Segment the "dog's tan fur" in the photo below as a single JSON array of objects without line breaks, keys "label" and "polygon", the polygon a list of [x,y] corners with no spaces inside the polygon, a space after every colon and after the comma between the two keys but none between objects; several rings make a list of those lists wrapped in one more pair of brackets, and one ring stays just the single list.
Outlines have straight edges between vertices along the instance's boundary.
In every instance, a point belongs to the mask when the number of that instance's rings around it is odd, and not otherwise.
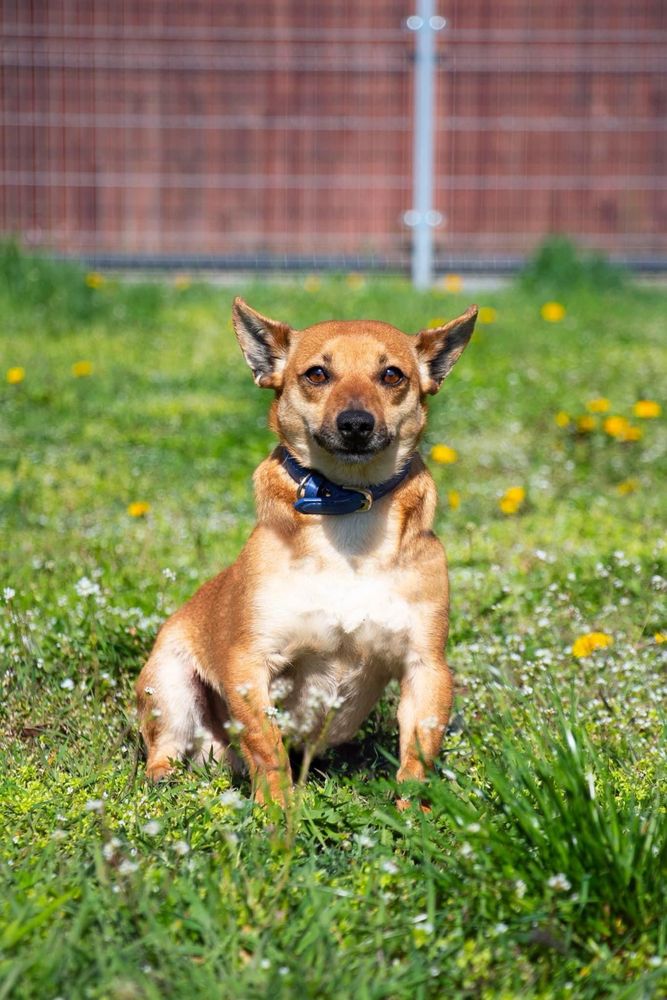
[{"label": "dog's tan fur", "polygon": [[[282,465],[278,449],[259,465],[254,477],[258,522],[236,562],[206,584],[165,623],[136,684],[141,726],[148,753],[147,774],[155,781],[169,774],[177,758],[231,758],[230,734],[235,733],[259,797],[284,803],[291,787],[289,763],[271,700],[278,677],[292,685],[283,703],[300,741],[324,747],[351,739],[391,678],[399,680],[400,779],[422,779],[438,752],[452,705],[452,679],[444,654],[448,625],[448,590],[445,552],[432,530],[436,499],[435,485],[416,450],[426,417],[425,397],[437,390],[470,339],[476,318],[476,306],[445,326],[410,337],[380,322],[325,322],[298,332],[257,313],[239,299],[234,304],[234,328],[257,385],[275,390],[269,424],[300,464],[318,470],[335,483],[362,486],[384,482],[409,462],[409,474],[394,491],[374,503],[370,511],[341,515],[299,514],[293,507],[297,487]],[[372,455],[349,455],[335,448],[337,415],[351,407],[373,415],[378,444]],[[306,373],[320,365],[330,375],[326,384],[312,384]],[[399,385],[385,385],[383,373],[391,366],[405,375]]]}]

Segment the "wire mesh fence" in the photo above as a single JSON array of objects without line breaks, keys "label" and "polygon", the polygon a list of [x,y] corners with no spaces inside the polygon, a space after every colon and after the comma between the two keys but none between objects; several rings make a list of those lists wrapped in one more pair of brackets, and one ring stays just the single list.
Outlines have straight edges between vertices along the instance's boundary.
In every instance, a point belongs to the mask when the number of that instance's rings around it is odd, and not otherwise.
[{"label": "wire mesh fence", "polygon": [[[405,216],[413,207],[412,170],[414,35],[405,24],[415,10],[411,0],[322,0],[309,4],[292,0],[134,0],[1,0],[0,231],[19,235],[26,244],[102,262],[247,267],[407,268],[412,235]],[[661,0],[564,0],[556,5],[527,0],[440,0],[437,13],[448,22],[438,33],[434,130],[434,207],[441,218],[433,236],[438,267],[506,267],[531,251],[546,234],[559,232],[638,265],[661,267],[667,260],[667,182],[664,171],[667,129],[667,9]]]}]

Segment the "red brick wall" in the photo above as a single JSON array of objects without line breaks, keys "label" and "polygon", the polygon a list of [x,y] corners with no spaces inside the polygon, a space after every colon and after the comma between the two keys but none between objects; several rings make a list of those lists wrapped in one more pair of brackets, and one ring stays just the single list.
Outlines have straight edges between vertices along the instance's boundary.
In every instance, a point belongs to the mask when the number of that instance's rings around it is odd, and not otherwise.
[{"label": "red brick wall", "polygon": [[[71,252],[227,256],[349,255],[405,262],[410,236],[401,219],[411,202],[412,35],[402,25],[415,6],[408,0],[320,0],[310,3],[294,0],[0,0],[2,30],[0,129],[0,231],[21,233],[27,242]],[[549,4],[523,0],[441,0],[439,10],[449,21],[439,38],[436,207],[446,216],[436,238],[442,256],[500,256],[528,251],[545,233],[561,231],[620,255],[667,255],[667,187],[664,174],[667,109],[666,16],[662,0],[563,0]]]}]

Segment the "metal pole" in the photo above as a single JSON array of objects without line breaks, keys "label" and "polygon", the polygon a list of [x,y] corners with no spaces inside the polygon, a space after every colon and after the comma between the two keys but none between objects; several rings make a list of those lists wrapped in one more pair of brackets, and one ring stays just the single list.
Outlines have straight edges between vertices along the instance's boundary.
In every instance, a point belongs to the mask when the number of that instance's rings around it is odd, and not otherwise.
[{"label": "metal pole", "polygon": [[417,0],[417,14],[408,18],[406,26],[415,33],[414,111],[413,166],[413,208],[405,214],[405,222],[413,227],[412,264],[412,279],[414,287],[421,290],[431,287],[433,276],[433,228],[442,221],[442,217],[433,207],[434,138],[433,134],[435,95],[435,33],[445,27],[445,19],[434,14],[434,0]]}]

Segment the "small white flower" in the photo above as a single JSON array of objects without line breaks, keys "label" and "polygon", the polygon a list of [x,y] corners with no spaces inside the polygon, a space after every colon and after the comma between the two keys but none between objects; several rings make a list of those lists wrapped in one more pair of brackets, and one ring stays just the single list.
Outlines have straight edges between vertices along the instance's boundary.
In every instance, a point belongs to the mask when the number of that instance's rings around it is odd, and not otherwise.
[{"label": "small white flower", "polygon": [[264,970],[268,970],[271,966],[271,961],[267,958],[265,958],[260,961],[260,967]]},{"label": "small white flower", "polygon": [[548,879],[547,884],[549,887],[558,891],[567,891],[571,888],[571,884],[563,873],[555,875]]},{"label": "small white flower", "polygon": [[12,600],[15,595],[15,590],[11,587],[5,587],[3,591],[3,596],[6,601]]},{"label": "small white flower", "polygon": [[269,706],[264,709],[264,713],[268,718],[273,719],[277,718],[278,713],[278,709],[274,706]]},{"label": "small white flower", "polygon": [[508,929],[508,925],[503,922],[498,922],[494,927],[494,932],[498,935],[504,934]]},{"label": "small white flower", "polygon": [[80,578],[75,585],[75,590],[78,596],[84,597],[96,595],[100,595],[100,589],[99,585],[85,576]]},{"label": "small white flower", "polygon": [[354,838],[357,844],[362,847],[369,848],[373,847],[375,845],[375,841],[371,837],[366,834],[356,834]]},{"label": "small white flower", "polygon": [[240,734],[245,728],[242,722],[238,720],[232,719],[224,724],[224,728],[227,730],[228,734],[232,736]]},{"label": "small white flower", "polygon": [[113,837],[104,844],[102,851],[104,858],[108,861],[112,860],[121,844],[120,839]]},{"label": "small white flower", "polygon": [[481,828],[480,823],[474,822],[467,826],[467,831],[474,834],[480,832]]},{"label": "small white flower", "polygon": [[148,686],[144,688],[144,693],[148,696],[152,696],[154,693],[154,688],[149,686]]},{"label": "small white flower", "polygon": [[128,874],[135,872],[138,868],[138,864],[128,859],[124,859],[118,867],[118,872],[123,875]]},{"label": "small white flower", "polygon": [[519,879],[515,881],[515,892],[518,898],[521,899],[525,896],[527,889],[527,885],[523,880]]},{"label": "small white flower", "polygon": [[156,820],[150,820],[142,828],[143,832],[149,836],[155,836],[160,832],[161,828],[161,824]]},{"label": "small white flower", "polygon": [[174,842],[173,847],[174,851],[179,855],[184,856],[188,854],[190,850],[189,846],[184,840],[181,840]]},{"label": "small white flower", "polygon": [[286,966],[281,966],[278,971],[281,976],[287,976],[289,972],[289,968]]},{"label": "small white flower", "polygon": [[70,678],[66,678],[61,681],[60,688],[70,691],[74,689],[75,686],[74,681]]},{"label": "small white flower", "polygon": [[96,812],[101,813],[104,807],[104,803],[102,799],[89,799],[85,804],[85,810],[89,812]]},{"label": "small white flower", "polygon": [[220,794],[220,801],[222,805],[231,807],[236,809],[240,809],[244,807],[244,799],[236,789],[231,788]]},{"label": "small white flower", "polygon": [[65,830],[59,828],[55,829],[51,835],[52,839],[57,841],[61,841],[67,838],[67,834]]},{"label": "small white flower", "polygon": [[468,857],[474,852],[471,846],[468,842],[464,842],[461,846],[460,851],[463,857]]},{"label": "small white flower", "polygon": [[176,574],[173,570],[168,567],[165,567],[162,572],[163,575],[168,581],[173,582],[176,580]]},{"label": "small white flower", "polygon": [[380,866],[382,871],[388,874],[396,874],[399,870],[397,865],[393,860],[388,859],[383,861]]}]

